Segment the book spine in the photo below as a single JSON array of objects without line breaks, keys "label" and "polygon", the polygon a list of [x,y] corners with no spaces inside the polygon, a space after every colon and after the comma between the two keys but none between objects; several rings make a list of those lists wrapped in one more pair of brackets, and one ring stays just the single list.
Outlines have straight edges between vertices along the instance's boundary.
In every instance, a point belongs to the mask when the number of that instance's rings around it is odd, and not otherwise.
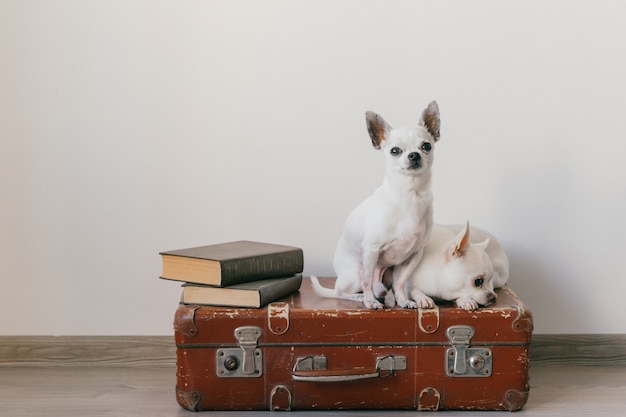
[{"label": "book spine", "polygon": [[260,307],[280,299],[298,290],[301,286],[302,280],[302,274],[297,274],[296,276],[283,280],[278,281],[275,285],[260,288],[259,293]]},{"label": "book spine", "polygon": [[302,272],[304,262],[302,249],[298,249],[292,251],[262,255],[253,257],[223,261],[221,265],[221,286],[228,286],[251,281],[292,275]]}]

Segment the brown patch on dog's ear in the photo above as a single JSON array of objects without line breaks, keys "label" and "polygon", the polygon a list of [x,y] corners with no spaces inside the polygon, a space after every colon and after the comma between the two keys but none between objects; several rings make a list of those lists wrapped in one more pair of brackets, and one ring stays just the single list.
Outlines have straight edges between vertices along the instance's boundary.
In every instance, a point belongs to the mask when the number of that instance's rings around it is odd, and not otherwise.
[{"label": "brown patch on dog's ear", "polygon": [[470,239],[470,233],[469,222],[467,222],[465,228],[457,235],[452,253],[452,257],[463,257],[469,248],[471,244]]},{"label": "brown patch on dog's ear", "polygon": [[386,140],[386,136],[388,132],[391,128],[382,117],[371,111],[366,112],[366,117],[367,129],[371,139],[372,144],[375,149],[380,149],[382,142]]},{"label": "brown patch on dog's ear", "polygon": [[440,116],[439,109],[438,105],[436,101],[432,101],[423,112],[421,117],[420,124],[426,128],[428,132],[432,135],[434,140],[438,141],[440,137]]}]

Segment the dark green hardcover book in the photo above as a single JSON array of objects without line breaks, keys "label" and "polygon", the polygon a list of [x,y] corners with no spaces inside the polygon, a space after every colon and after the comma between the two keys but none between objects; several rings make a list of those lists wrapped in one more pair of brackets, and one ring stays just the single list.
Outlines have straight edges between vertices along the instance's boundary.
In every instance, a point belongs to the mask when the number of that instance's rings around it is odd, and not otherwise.
[{"label": "dark green hardcover book", "polygon": [[228,286],[251,281],[297,274],[303,271],[304,260],[302,249],[297,247],[251,241],[237,241],[225,243],[163,252],[160,253],[162,260],[162,271],[161,278],[165,279],[218,286]]},{"label": "dark green hardcover book", "polygon": [[300,288],[302,281],[302,274],[296,274],[288,277],[274,278],[238,284],[227,287],[220,287],[192,284],[184,284],[181,302],[187,304],[208,305],[234,307],[250,307],[257,308],[281,299],[296,291]]}]

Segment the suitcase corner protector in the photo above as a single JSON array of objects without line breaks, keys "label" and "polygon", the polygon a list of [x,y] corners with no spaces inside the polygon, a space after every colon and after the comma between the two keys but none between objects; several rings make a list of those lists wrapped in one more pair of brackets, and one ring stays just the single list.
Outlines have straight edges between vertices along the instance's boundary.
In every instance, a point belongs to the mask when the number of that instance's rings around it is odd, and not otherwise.
[{"label": "suitcase corner protector", "polygon": [[183,408],[192,411],[198,411],[198,406],[200,402],[202,397],[200,391],[185,391],[176,386],[176,396],[178,404]]},{"label": "suitcase corner protector", "polygon": [[508,411],[517,411],[521,409],[527,402],[529,397],[529,391],[520,391],[512,389],[506,392],[504,398],[503,404]]}]

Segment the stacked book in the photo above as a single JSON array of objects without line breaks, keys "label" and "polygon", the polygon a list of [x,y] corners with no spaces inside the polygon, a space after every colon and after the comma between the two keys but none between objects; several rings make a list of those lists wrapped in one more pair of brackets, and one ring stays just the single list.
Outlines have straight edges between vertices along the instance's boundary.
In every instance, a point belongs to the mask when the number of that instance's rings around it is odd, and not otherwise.
[{"label": "stacked book", "polygon": [[304,261],[302,249],[296,247],[251,241],[236,241],[226,243],[161,252],[162,266],[162,279],[184,282],[181,302],[191,304],[242,307],[260,307],[289,295],[300,288]]}]

